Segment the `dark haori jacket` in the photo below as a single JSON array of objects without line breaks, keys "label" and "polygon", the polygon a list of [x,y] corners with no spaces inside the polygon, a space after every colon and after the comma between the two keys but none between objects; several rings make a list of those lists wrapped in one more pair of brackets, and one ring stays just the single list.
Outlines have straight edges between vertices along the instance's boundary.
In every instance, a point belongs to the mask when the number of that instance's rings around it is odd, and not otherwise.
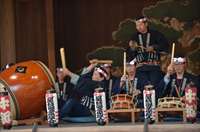
[{"label": "dark haori jacket", "polygon": [[[126,85],[127,85],[125,81],[125,83],[121,88],[120,85],[121,78],[117,78],[114,84],[112,91],[112,95],[121,94],[125,94],[126,92]],[[132,79],[130,82],[132,86],[132,88],[136,88],[137,90],[138,86],[139,82],[138,84],[138,79],[136,76],[133,81]]]},{"label": "dark haori jacket", "polygon": [[[126,94],[127,92],[126,88],[127,86],[126,81],[125,83],[121,88],[120,85],[121,78],[118,78],[115,82],[114,86],[112,90],[112,95],[121,94]],[[141,92],[137,97],[138,101],[139,99],[142,100],[143,100],[143,94],[142,94],[144,89],[143,85],[137,76],[135,76],[134,80],[131,80],[130,82],[132,86],[131,87],[136,90],[136,89],[140,91]],[[130,89],[130,85],[128,85],[129,87]]]},{"label": "dark haori jacket", "polygon": [[111,74],[111,77],[107,80],[103,80],[103,81],[102,85],[105,85],[101,87],[105,88],[104,89],[104,90],[106,97],[106,108],[109,109],[111,104],[110,105],[111,101],[111,96],[114,94],[112,93],[116,83],[118,81],[118,77],[112,76]]},{"label": "dark haori jacket", "polygon": [[[130,47],[127,48],[127,53],[129,57],[129,61],[130,60],[136,59],[135,60],[137,64],[145,62],[159,62],[160,60],[160,54],[161,52],[165,53],[169,52],[168,51],[169,46],[168,41],[162,33],[155,30],[148,29],[148,32],[144,34],[138,32],[131,37],[131,40],[137,42],[138,45],[141,46],[145,47],[152,46],[156,52],[147,52],[141,48],[139,47],[134,49]],[[148,67],[147,70],[156,70],[155,67]]]},{"label": "dark haori jacket", "polygon": [[[185,95],[185,89],[189,83],[190,85],[191,81],[197,88],[197,95],[199,99],[200,93],[200,88],[199,83],[197,77],[193,75],[186,72],[185,72],[183,76],[183,79],[177,79],[177,78],[176,74],[174,74],[169,77],[165,76],[160,82],[159,85],[159,89],[161,89],[163,90],[159,92],[162,93],[160,97],[164,97],[168,96],[173,97],[178,97],[177,91],[178,92],[181,97]],[[177,87],[177,90],[176,89]]]},{"label": "dark haori jacket", "polygon": [[94,72],[92,72],[85,74],[80,76],[80,77],[76,86],[75,91],[76,89],[76,96],[75,94],[76,98],[78,94],[78,97],[82,105],[92,110],[94,110],[95,106],[94,108],[94,100],[93,93],[94,93],[96,88],[102,87],[102,89],[105,85],[103,81],[93,81],[92,78],[92,73]]}]

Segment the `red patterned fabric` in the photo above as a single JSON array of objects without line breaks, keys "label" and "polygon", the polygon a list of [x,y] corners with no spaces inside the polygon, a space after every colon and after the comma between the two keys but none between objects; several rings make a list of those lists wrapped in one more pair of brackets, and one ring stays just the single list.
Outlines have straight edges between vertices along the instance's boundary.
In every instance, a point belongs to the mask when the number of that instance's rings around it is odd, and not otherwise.
[{"label": "red patterned fabric", "polygon": [[192,120],[196,118],[197,104],[197,88],[195,87],[187,86],[185,89],[185,103],[186,107],[185,105],[186,111],[186,118],[190,120]]},{"label": "red patterned fabric", "polygon": [[0,111],[1,121],[4,127],[4,128],[11,127],[12,123],[11,115],[10,100],[8,94],[9,93],[4,92],[1,92],[0,95]]}]

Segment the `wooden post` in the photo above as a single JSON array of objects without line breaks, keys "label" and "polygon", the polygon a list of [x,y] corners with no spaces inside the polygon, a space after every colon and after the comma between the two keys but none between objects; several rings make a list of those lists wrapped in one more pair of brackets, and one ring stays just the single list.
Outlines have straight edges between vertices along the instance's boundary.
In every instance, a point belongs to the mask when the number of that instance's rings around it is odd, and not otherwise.
[{"label": "wooden post", "polygon": [[56,70],[55,61],[55,50],[54,35],[54,26],[53,11],[53,0],[45,0],[46,18],[46,35],[48,55],[48,65],[50,70],[55,77],[55,68]]},{"label": "wooden post", "polygon": [[0,0],[0,19],[1,17],[0,24],[0,57],[0,64],[3,65],[10,63],[15,63],[16,61],[16,57],[15,40],[15,15],[14,4],[14,0]]}]

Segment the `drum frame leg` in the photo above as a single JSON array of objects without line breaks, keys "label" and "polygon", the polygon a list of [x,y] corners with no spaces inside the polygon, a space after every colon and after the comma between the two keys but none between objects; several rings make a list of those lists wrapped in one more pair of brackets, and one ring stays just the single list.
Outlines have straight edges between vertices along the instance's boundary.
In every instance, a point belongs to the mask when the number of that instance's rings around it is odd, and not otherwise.
[{"label": "drum frame leg", "polygon": [[36,123],[40,125],[48,124],[46,120],[46,112],[44,111],[42,111],[40,117],[38,118],[25,119],[21,120],[13,120],[13,125],[17,126],[20,125],[34,125],[34,123]]},{"label": "drum frame leg", "polygon": [[130,113],[131,115],[131,121],[134,125],[136,121],[136,114],[141,112],[145,112],[143,111],[145,110],[138,108],[134,109],[110,109],[106,111],[106,114],[108,118],[106,124],[108,124],[110,120],[109,117],[110,114],[115,114],[126,113]]},{"label": "drum frame leg", "polygon": [[156,123],[160,122],[161,118],[160,118],[159,114],[162,114],[162,112],[170,112],[168,113],[173,112],[181,112],[182,114],[182,119],[185,124],[187,121],[186,116],[186,112],[184,108],[157,108],[156,111]]}]

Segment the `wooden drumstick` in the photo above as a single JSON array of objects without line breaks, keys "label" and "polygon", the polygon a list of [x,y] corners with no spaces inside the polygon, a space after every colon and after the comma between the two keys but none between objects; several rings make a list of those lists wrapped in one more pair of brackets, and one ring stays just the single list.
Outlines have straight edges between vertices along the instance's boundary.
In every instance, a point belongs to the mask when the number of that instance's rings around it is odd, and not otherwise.
[{"label": "wooden drumstick", "polygon": [[175,43],[173,43],[172,47],[171,60],[171,64],[173,64],[174,55],[175,51]]},{"label": "wooden drumstick", "polygon": [[92,63],[105,64],[112,64],[114,62],[111,60],[99,60],[96,59],[88,61],[92,64]]},{"label": "wooden drumstick", "polygon": [[126,52],[124,52],[124,68],[123,75],[126,75]]},{"label": "wooden drumstick", "polygon": [[66,68],[65,55],[65,53],[64,48],[60,48],[60,52],[62,65],[62,68]]}]

